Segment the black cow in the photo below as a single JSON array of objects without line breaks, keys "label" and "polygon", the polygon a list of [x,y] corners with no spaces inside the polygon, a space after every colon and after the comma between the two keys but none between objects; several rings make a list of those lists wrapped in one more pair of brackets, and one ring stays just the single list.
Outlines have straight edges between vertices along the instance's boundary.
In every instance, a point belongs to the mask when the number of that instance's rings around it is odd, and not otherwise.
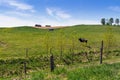
[{"label": "black cow", "polygon": [[85,43],[86,43],[88,42],[89,41],[83,38],[79,38],[79,41]]},{"label": "black cow", "polygon": [[35,24],[35,27],[43,27],[41,25],[37,24]]},{"label": "black cow", "polygon": [[54,31],[54,29],[52,28],[50,28],[49,31]]},{"label": "black cow", "polygon": [[44,25],[47,27],[51,27],[51,25]]}]

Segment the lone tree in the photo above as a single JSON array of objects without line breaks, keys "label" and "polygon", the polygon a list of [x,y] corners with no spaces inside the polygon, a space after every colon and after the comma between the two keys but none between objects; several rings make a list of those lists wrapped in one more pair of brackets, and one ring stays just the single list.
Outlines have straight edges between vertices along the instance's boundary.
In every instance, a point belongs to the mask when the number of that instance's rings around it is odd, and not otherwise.
[{"label": "lone tree", "polygon": [[117,25],[119,25],[119,21],[120,22],[118,18],[116,18],[115,23]]},{"label": "lone tree", "polygon": [[102,17],[101,21],[102,25],[105,25],[106,22],[104,17],[103,19]]},{"label": "lone tree", "polygon": [[114,22],[114,19],[112,18],[109,19],[109,23],[111,26]]}]

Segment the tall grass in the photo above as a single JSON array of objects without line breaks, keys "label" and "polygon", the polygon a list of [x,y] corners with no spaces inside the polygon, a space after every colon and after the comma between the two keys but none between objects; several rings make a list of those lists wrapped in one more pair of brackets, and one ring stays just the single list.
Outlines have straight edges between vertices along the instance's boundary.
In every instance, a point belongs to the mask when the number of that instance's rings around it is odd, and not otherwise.
[{"label": "tall grass", "polygon": [[67,66],[66,68],[66,66],[57,68],[53,73],[47,71],[43,71],[37,72],[33,74],[32,74],[30,79],[33,80],[42,80],[40,79],[45,80],[65,80],[63,79],[68,80],[119,80],[120,78],[120,71],[119,73],[120,69],[120,63],[116,63],[114,64],[105,64],[101,65],[97,66],[99,65],[95,65],[89,66],[89,65],[85,67],[81,67],[81,69],[79,66],[79,68],[76,66],[75,65],[71,67],[71,68]]},{"label": "tall grass", "polygon": [[119,69],[120,65],[120,64],[114,64],[110,65],[104,64],[106,65],[98,66],[93,66],[82,68],[76,69],[67,73],[69,74],[66,76],[68,76],[68,80],[119,80],[120,78],[119,72],[120,68]]}]

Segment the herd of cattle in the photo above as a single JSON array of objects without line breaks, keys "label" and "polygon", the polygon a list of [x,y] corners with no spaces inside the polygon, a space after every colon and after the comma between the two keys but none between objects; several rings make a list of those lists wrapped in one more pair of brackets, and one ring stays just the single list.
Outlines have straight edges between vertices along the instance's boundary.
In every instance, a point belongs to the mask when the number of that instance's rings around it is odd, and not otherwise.
[{"label": "herd of cattle", "polygon": [[[87,43],[89,41],[83,38],[79,38],[78,40],[83,43]],[[42,25],[36,24],[35,23],[35,27],[42,27]],[[52,28],[50,28],[49,31],[54,31],[54,29]],[[51,27],[51,25],[45,25],[45,27]]]},{"label": "herd of cattle", "polygon": [[[41,27],[43,26],[39,24],[35,24],[35,27]],[[51,27],[51,25],[45,25],[45,27]]]}]

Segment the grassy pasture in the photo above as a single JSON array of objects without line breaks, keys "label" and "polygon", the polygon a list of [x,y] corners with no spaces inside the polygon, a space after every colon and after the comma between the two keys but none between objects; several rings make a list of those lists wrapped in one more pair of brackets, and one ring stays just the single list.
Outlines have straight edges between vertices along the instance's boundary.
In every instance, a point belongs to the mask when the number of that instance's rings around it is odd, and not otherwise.
[{"label": "grassy pasture", "polygon": [[[76,25],[78,26],[73,26],[62,28],[57,28],[53,31],[49,31],[48,29],[41,29],[30,27],[25,27],[27,26],[22,27],[10,28],[0,28],[0,73],[0,77],[5,77],[17,76],[21,77],[24,73],[23,64],[20,63],[26,61],[27,63],[27,67],[28,73],[35,70],[36,71],[40,70],[45,69],[48,71],[50,62],[49,64],[50,49],[53,54],[54,54],[55,58],[55,64],[58,65],[66,65],[64,61],[62,61],[60,57],[61,53],[62,52],[64,60],[66,60],[67,63],[72,64],[73,61],[75,63],[73,64],[88,62],[85,55],[83,54],[88,53],[88,58],[93,58],[93,62],[95,61],[99,61],[99,55],[100,51],[101,41],[104,40],[104,56],[109,54],[110,52],[109,56],[120,56],[120,27],[115,26],[111,26],[85,25]],[[78,39],[79,38],[84,38],[88,40],[88,43],[80,43]],[[26,58],[26,48],[28,48],[28,55]],[[73,74],[74,72],[73,70],[73,73],[67,74],[67,75],[69,79],[69,75]],[[74,57],[73,59],[73,54],[77,54]],[[41,72],[40,75],[36,76],[37,77],[43,74]],[[88,48],[85,46],[88,46],[92,48]],[[77,74],[80,72],[76,72],[75,74]],[[105,59],[108,59],[104,57],[102,57]],[[42,76],[41,76],[42,78],[44,77]]]},{"label": "grassy pasture", "polygon": [[[59,54],[60,52],[60,47],[63,47],[64,50],[62,51],[65,53],[69,52],[69,50],[73,47],[75,52],[79,52],[86,49],[84,47],[85,44],[80,43],[78,40],[80,37],[88,39],[88,46],[91,46],[91,50],[99,50],[100,46],[101,39],[102,40],[106,40],[106,35],[107,33],[109,36],[109,32],[106,31],[109,30],[108,26],[89,26],[82,25],[80,26],[69,27],[57,29],[53,30],[55,31],[50,31],[47,29],[39,29],[31,27],[25,27],[7,28],[1,28],[0,31],[0,58],[4,59],[13,58],[23,58],[25,55],[25,48],[29,48],[29,56],[35,56],[43,54],[48,54],[51,47],[52,49],[53,54]],[[112,29],[110,33],[110,35],[111,33],[114,40],[111,42],[115,44],[112,47],[113,50],[119,50],[120,46],[120,28],[118,27],[113,26],[109,26]]]}]

